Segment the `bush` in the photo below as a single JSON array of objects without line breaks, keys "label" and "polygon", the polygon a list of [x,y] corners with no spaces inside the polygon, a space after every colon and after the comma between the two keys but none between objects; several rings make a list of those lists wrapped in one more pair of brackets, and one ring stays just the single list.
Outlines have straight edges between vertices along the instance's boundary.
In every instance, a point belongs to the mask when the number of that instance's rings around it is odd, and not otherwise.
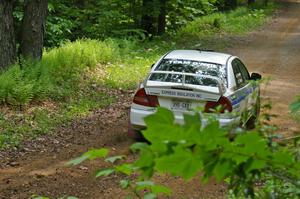
[{"label": "bush", "polygon": [[237,34],[244,33],[255,28],[259,26],[263,23],[266,18],[266,15],[273,9],[273,5],[271,5],[264,9],[252,9],[244,7],[241,7],[229,12],[220,13],[216,13],[209,15],[201,17],[191,22],[184,27],[179,31],[179,37],[186,36],[203,37],[207,37],[207,35],[211,35],[216,32],[233,34]]},{"label": "bush", "polygon": [[116,44],[110,41],[86,40],[77,40],[79,41],[66,43],[60,47],[45,52],[41,62],[23,61],[21,65],[14,65],[6,71],[2,72],[0,76],[0,101],[2,104],[19,105],[25,105],[29,103],[33,100],[39,101],[48,98],[55,100],[70,96],[77,91],[82,81],[84,81],[83,77],[84,70],[95,67],[97,63],[101,63],[105,64],[117,60],[119,56],[119,52]]}]

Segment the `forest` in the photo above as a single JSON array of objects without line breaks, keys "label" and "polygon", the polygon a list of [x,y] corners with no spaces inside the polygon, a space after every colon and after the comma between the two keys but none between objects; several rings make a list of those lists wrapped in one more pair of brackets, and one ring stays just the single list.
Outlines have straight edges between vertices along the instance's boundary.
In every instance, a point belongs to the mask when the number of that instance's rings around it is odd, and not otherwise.
[{"label": "forest", "polygon": [[[0,157],[5,157],[0,162],[0,174],[5,161],[16,158],[6,154],[22,153],[29,143],[39,143],[39,139],[59,135],[60,142],[66,138],[61,128],[73,129],[74,133],[79,132],[72,126],[79,126],[89,118],[95,116],[99,110],[103,114],[96,119],[112,129],[116,128],[118,120],[126,124],[128,119],[127,110],[133,93],[158,58],[170,50],[179,49],[205,49],[223,51],[233,50],[236,43],[251,40],[248,34],[262,27],[282,5],[277,2],[265,0],[87,0],[0,0]],[[175,126],[170,112],[160,108],[155,116],[146,119],[149,127],[144,134],[152,144],[142,143],[130,144],[124,133],[113,141],[113,146],[125,141],[126,149],[131,149],[138,156],[123,155],[123,150],[113,150],[113,157],[107,148],[95,149],[84,152],[78,147],[69,159],[74,159],[67,164],[76,167],[86,160],[102,159],[111,166],[101,165],[95,176],[105,178],[115,175],[121,188],[128,191],[127,198],[156,198],[163,195],[172,198],[171,189],[155,183],[156,173],[166,173],[188,180],[199,177],[199,172],[203,173],[202,180],[208,182],[212,177],[219,183],[226,183],[226,194],[219,197],[240,198],[298,198],[300,193],[299,176],[300,163],[299,135],[295,133],[291,138],[276,142],[281,136],[277,134],[278,127],[272,124],[274,116],[270,99],[263,99],[262,107],[263,113],[256,128],[250,132],[245,130],[233,140],[228,139],[228,132],[213,122],[206,128],[195,125],[198,116],[184,118],[188,122],[183,126]],[[72,195],[84,199],[83,192],[65,192],[62,186],[60,192],[32,189],[24,198],[68,197]],[[289,119],[299,126],[300,97],[293,96],[293,100],[286,104]],[[190,138],[182,134],[176,137],[171,134],[167,143],[159,131],[165,132],[189,132]],[[0,189],[0,197],[8,198],[14,196],[8,189]],[[92,142],[87,142],[84,148],[100,147],[112,144],[100,140],[97,146],[90,146]],[[261,83],[267,85],[269,80],[265,78]],[[157,125],[162,121],[166,122],[164,127]],[[21,187],[18,193],[27,192]],[[188,143],[181,146],[183,139]],[[42,142],[46,148],[50,144]],[[121,131],[127,129],[123,124]],[[183,162],[175,166],[174,162]],[[44,161],[41,153],[39,159]]]},{"label": "forest", "polygon": [[[234,0],[227,1],[207,0],[202,1],[190,0],[186,1],[172,0],[151,0],[137,1],[133,0],[127,1],[96,1],[84,0],[60,1],[51,0],[47,1],[2,1],[0,6],[2,19],[1,32],[1,67],[4,68],[16,61],[17,57],[28,57],[39,60],[42,56],[42,51],[43,47],[48,48],[56,47],[67,41],[73,41],[84,38],[97,39],[103,40],[109,38],[134,38],[142,40],[146,38],[152,38],[166,33],[171,35],[184,26],[187,22],[192,21],[198,17],[210,14],[219,11],[226,11],[237,8],[239,5],[246,4],[250,5],[254,3],[254,0],[250,0],[246,2]],[[266,5],[269,1],[263,1]],[[215,25],[218,26],[217,20]]]}]

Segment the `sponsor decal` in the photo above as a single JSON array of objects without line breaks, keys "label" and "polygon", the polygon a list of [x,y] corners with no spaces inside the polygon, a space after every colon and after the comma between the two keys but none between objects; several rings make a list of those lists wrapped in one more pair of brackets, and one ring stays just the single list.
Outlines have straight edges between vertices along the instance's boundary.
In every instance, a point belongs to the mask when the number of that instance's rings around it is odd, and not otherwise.
[{"label": "sponsor decal", "polygon": [[202,98],[202,95],[198,93],[192,93],[186,92],[174,91],[166,90],[162,90],[161,93],[161,95],[175,96],[184,97],[195,98],[197,99]]}]

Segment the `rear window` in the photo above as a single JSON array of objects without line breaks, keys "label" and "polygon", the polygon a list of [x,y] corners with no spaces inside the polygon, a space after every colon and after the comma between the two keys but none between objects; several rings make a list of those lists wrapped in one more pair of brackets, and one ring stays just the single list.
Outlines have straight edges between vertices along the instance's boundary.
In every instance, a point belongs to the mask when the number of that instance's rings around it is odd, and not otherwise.
[{"label": "rear window", "polygon": [[[219,64],[213,63],[202,62],[189,60],[181,60],[167,59],[163,59],[160,63],[155,69],[156,72],[160,71],[181,72],[195,74],[199,74],[199,76],[190,76],[186,75],[185,79],[185,83],[188,84],[198,85],[211,86],[216,87],[217,83],[215,80],[201,76],[202,75],[206,75],[210,76],[217,77],[224,81],[225,84],[227,84],[226,79],[226,75],[225,66]],[[183,83],[183,75],[179,74],[163,74],[155,73],[150,76],[149,80],[154,81],[168,82],[177,83]]]}]

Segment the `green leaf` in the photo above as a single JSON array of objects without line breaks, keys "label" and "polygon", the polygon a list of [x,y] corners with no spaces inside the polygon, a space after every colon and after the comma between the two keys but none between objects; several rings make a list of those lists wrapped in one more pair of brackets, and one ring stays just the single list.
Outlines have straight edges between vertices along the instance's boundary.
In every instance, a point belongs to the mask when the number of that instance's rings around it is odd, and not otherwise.
[{"label": "green leaf", "polygon": [[184,133],[182,139],[184,139],[187,141],[186,145],[194,146],[193,145],[198,142],[197,141],[201,139],[201,120],[200,115],[199,113],[195,113],[195,115],[186,114],[184,115],[184,119],[185,123],[183,127],[184,129]]},{"label": "green leaf", "polygon": [[89,160],[93,160],[97,158],[102,158],[107,156],[109,152],[109,150],[105,148],[101,148],[103,149],[97,149],[89,150],[86,154],[88,157],[89,155]]},{"label": "green leaf", "polygon": [[172,193],[172,192],[168,187],[160,185],[155,185],[151,187],[152,192],[156,194],[163,193],[161,194],[169,195],[169,197]]},{"label": "green leaf", "polygon": [[118,160],[120,160],[126,157],[124,155],[120,155],[118,156],[114,156],[106,158],[105,161],[113,164],[115,162]]},{"label": "green leaf", "polygon": [[260,157],[266,157],[271,154],[270,153],[267,148],[267,141],[263,138],[257,133],[255,132],[250,132],[252,133],[240,134],[239,134],[235,141],[236,144],[241,145],[240,149],[236,152],[246,153],[245,154],[249,155],[253,155],[255,154],[259,156]]},{"label": "green leaf", "polygon": [[295,100],[294,102],[290,104],[289,108],[293,114],[298,113],[296,112],[300,111],[300,96],[299,99]]},{"label": "green leaf", "polygon": [[153,165],[154,163],[153,161],[154,157],[153,152],[151,150],[147,149],[142,149],[140,153],[139,159],[134,163],[134,165],[140,168],[149,167]]},{"label": "green leaf", "polygon": [[169,195],[171,194],[171,190],[167,187],[160,185],[155,185],[153,181],[138,181],[140,182],[136,182],[136,190],[139,191],[145,189],[150,189],[154,194],[158,194],[160,193],[164,194]]},{"label": "green leaf", "polygon": [[115,167],[115,170],[119,172],[123,173],[127,175],[131,175],[134,170],[134,168],[132,164],[130,164],[124,163],[126,164],[122,164]]},{"label": "green leaf", "polygon": [[100,171],[96,173],[96,178],[100,177],[104,177],[108,176],[114,172],[115,170],[111,168],[107,169],[105,169]]},{"label": "green leaf", "polygon": [[198,113],[193,114],[195,115],[185,114],[184,115],[184,127],[188,129],[192,127],[194,127],[198,129],[202,128],[201,127],[201,121],[200,114]]},{"label": "green leaf", "polygon": [[[144,119],[147,126],[147,129],[143,131],[142,132],[145,138],[150,142],[158,142],[172,139],[172,140],[176,139],[174,137],[177,133],[178,132],[178,128],[174,128],[174,118],[173,113],[169,110],[165,108],[158,108],[157,112],[154,114],[148,116]],[[175,135],[173,137],[171,135]]]},{"label": "green leaf", "polygon": [[40,196],[33,196],[32,199],[49,199],[51,198]]},{"label": "green leaf", "polygon": [[232,160],[236,162],[236,164],[240,164],[247,161],[249,158],[248,156],[245,156],[237,154],[231,155],[233,154],[229,154],[228,156],[227,154],[227,158],[231,158]]},{"label": "green leaf", "polygon": [[137,143],[132,144],[130,148],[133,152],[136,152],[146,148],[150,146],[149,145],[145,143],[141,142],[137,142]]},{"label": "green leaf", "polygon": [[233,168],[231,163],[230,165],[230,162],[226,161],[219,161],[215,166],[213,171],[218,182],[219,181],[220,182],[229,172],[230,174]]},{"label": "green leaf", "polygon": [[136,188],[138,191],[146,188],[149,188],[155,185],[153,181],[140,181],[136,182]]},{"label": "green leaf", "polygon": [[157,198],[157,195],[153,193],[148,193],[144,195],[144,199],[153,199]]},{"label": "green leaf", "polygon": [[167,153],[168,150],[167,143],[160,142],[157,142],[153,143],[149,146],[150,150],[154,153],[163,154]]},{"label": "green leaf", "polygon": [[146,124],[150,123],[151,124],[156,123],[173,124],[174,124],[174,117],[173,113],[169,109],[161,107],[159,107],[158,109],[157,107],[157,112],[154,114],[147,116],[145,119]]},{"label": "green leaf", "polygon": [[81,163],[86,160],[93,160],[97,158],[99,158],[106,157],[109,151],[108,149],[103,148],[101,149],[95,149],[89,150],[89,151],[85,153],[81,156],[68,162],[67,164],[68,166],[73,165],[77,165]]},{"label": "green leaf", "polygon": [[[147,129],[143,131],[143,134],[147,140],[153,143],[158,144],[156,143],[175,142],[191,146],[195,143],[195,140],[200,140],[199,131],[200,133],[201,122],[199,114],[195,114],[194,116],[190,115],[185,115],[185,120],[187,124],[184,126],[179,125],[174,123],[174,118],[173,114],[170,110],[163,108],[159,108],[157,112],[145,118],[146,126],[147,124]],[[188,127],[190,123],[193,126]]]},{"label": "green leaf", "polygon": [[67,166],[76,165],[80,164],[81,163],[89,158],[88,156],[83,155],[70,161],[66,164]]},{"label": "green leaf", "polygon": [[167,155],[156,159],[155,163],[156,161],[155,167],[158,171],[165,172],[169,172],[174,175],[179,175],[183,177],[185,179],[189,179],[195,175],[196,175],[199,170],[202,169],[203,165],[202,160],[198,157],[192,154],[192,152],[187,150],[181,149],[177,149],[174,154]]},{"label": "green leaf", "polygon": [[212,150],[216,150],[220,145],[223,146],[224,144],[224,146],[229,144],[228,138],[225,136],[227,135],[225,131],[221,128],[219,126],[219,122],[217,121],[210,121],[212,122],[208,123],[200,134],[200,138],[196,140],[196,143],[201,146],[202,146],[208,151]]},{"label": "green leaf", "polygon": [[276,152],[273,156],[274,164],[281,165],[286,165],[286,166],[290,165],[294,163],[294,159],[292,155],[289,152],[285,151],[278,151],[280,152]]},{"label": "green leaf", "polygon": [[266,165],[266,161],[264,160],[259,160],[253,159],[251,160],[250,161],[250,162],[246,164],[245,171],[247,173],[251,172],[251,171],[264,168]]},{"label": "green leaf", "polygon": [[120,183],[121,188],[124,189],[128,188],[130,185],[131,181],[129,180],[121,180]]}]

